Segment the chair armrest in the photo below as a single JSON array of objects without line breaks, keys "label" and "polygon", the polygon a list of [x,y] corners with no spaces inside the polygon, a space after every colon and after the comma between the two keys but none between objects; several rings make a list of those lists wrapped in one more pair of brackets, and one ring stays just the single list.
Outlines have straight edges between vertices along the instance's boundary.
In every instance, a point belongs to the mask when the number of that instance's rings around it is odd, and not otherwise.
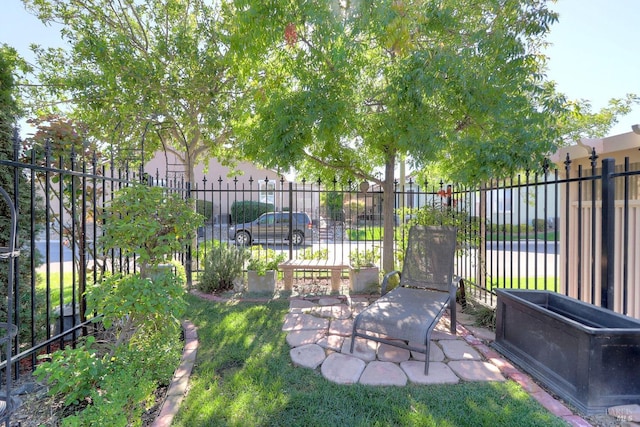
[{"label": "chair armrest", "polygon": [[395,270],[384,275],[383,280],[381,286],[381,295],[385,295],[387,292],[388,280],[389,282],[390,277],[397,274],[400,279],[401,275],[401,271]]}]

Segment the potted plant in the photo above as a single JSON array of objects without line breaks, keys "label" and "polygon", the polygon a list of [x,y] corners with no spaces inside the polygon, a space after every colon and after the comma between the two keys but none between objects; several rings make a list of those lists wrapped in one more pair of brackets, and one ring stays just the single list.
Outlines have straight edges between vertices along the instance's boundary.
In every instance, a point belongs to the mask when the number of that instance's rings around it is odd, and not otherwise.
[{"label": "potted plant", "polygon": [[206,293],[219,293],[227,291],[241,291],[243,286],[242,281],[243,266],[249,258],[249,253],[244,249],[225,243],[216,242],[214,246],[208,253],[204,261],[204,270],[197,285],[199,290]]},{"label": "potted plant", "polygon": [[354,292],[373,292],[377,290],[379,286],[379,269],[377,265],[380,258],[379,248],[375,248],[353,251],[349,254],[350,266],[350,289]]},{"label": "potted plant", "polygon": [[274,292],[277,278],[277,274],[278,264],[284,261],[285,257],[284,254],[277,254],[273,249],[263,249],[259,246],[252,247],[252,254],[247,264],[247,287],[249,292],[261,293],[268,292]]}]

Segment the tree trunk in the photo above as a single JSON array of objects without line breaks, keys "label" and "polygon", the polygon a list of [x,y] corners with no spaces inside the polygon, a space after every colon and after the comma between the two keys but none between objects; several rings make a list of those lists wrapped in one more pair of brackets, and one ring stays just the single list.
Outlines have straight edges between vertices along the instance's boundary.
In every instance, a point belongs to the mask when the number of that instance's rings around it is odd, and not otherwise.
[{"label": "tree trunk", "polygon": [[394,183],[395,155],[390,155],[387,159],[385,167],[385,178],[383,184],[383,199],[382,203],[383,223],[384,234],[383,239],[383,249],[382,266],[385,273],[392,271],[395,265],[394,260]]}]

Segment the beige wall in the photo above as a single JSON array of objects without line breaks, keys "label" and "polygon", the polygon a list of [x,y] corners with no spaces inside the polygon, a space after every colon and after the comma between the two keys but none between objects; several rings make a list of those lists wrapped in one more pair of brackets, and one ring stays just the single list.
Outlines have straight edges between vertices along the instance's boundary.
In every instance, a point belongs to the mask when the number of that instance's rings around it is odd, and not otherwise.
[{"label": "beige wall", "polygon": [[[224,215],[229,214],[232,203],[236,200],[246,200],[265,201],[274,204],[277,210],[289,207],[288,195],[284,193],[288,188],[289,182],[275,171],[256,167],[253,163],[240,162],[235,169],[242,174],[231,173],[231,169],[221,164],[216,159],[211,159],[207,165],[200,164],[195,167],[193,189],[203,190],[204,179],[206,176],[206,189],[206,194],[198,194],[197,198],[213,201],[213,213]],[[161,178],[167,176],[171,179],[181,180],[184,175],[182,166],[178,166],[175,156],[169,153],[165,155],[164,151],[158,151],[145,167],[145,172],[155,178],[157,176]],[[293,210],[306,211],[314,220],[319,214],[319,202],[318,193],[310,192],[310,184],[304,185],[296,183],[295,187],[299,190],[294,200]],[[269,186],[275,184],[276,192],[267,193],[267,181]]]}]

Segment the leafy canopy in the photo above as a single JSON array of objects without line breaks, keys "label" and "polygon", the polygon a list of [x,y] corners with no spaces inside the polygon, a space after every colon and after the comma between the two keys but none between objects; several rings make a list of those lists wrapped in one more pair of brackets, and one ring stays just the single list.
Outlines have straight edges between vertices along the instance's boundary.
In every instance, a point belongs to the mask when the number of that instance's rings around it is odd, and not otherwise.
[{"label": "leafy canopy", "polygon": [[301,164],[328,167],[352,176],[380,181],[375,173],[402,154],[417,167],[443,161],[459,181],[477,181],[535,165],[559,142],[555,116],[562,110],[562,100],[543,79],[545,59],[541,52],[545,35],[557,17],[543,1],[432,1],[426,0],[404,1],[348,2],[344,7],[335,2],[292,3],[287,1],[262,2],[237,0],[225,10],[229,17],[232,50],[240,59],[242,82],[247,88],[236,130],[243,152],[272,166],[301,168]]},{"label": "leafy canopy", "polygon": [[229,130],[228,115],[233,93],[231,86],[233,79],[228,73],[227,48],[220,27],[219,13],[214,3],[203,0],[153,0],[142,2],[131,0],[116,1],[107,0],[68,1],[64,0],[25,0],[25,4],[45,22],[56,21],[63,25],[62,33],[70,49],[35,49],[39,71],[37,76],[44,86],[35,88],[33,95],[40,112],[50,112],[62,108],[70,118],[87,124],[91,136],[113,147],[117,156],[125,160],[138,159],[132,150],[140,151],[143,145],[147,156],[157,149],[164,149],[177,155],[190,173],[197,162],[211,156],[231,157],[231,151],[220,149],[227,140]]}]

